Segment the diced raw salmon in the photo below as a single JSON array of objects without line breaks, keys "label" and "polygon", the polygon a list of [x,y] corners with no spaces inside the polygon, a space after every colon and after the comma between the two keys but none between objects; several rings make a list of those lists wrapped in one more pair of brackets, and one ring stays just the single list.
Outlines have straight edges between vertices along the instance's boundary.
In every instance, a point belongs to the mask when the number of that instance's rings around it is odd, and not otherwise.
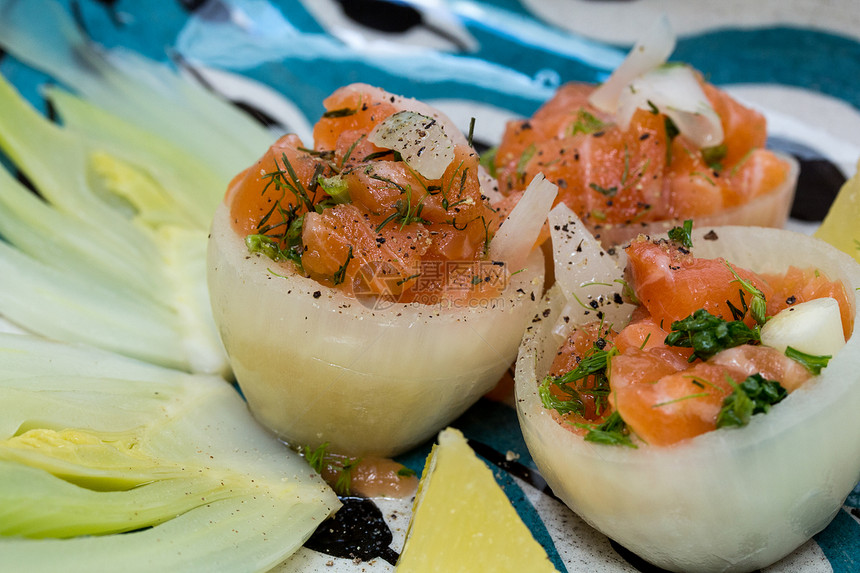
[{"label": "diced raw salmon", "polygon": [[263,234],[276,241],[288,266],[300,258],[302,270],[313,279],[354,294],[390,296],[401,302],[434,302],[497,294],[506,282],[498,278],[499,269],[486,259],[488,241],[499,225],[500,217],[481,193],[478,158],[461,133],[445,133],[454,144],[454,157],[439,179],[429,179],[412,168],[394,152],[371,144],[367,137],[373,128],[397,111],[408,110],[431,116],[451,128],[440,113],[414,100],[408,100],[362,83],[341,88],[324,101],[326,111],[314,128],[314,148],[308,149],[295,134],[282,137],[253,165],[235,178],[225,200],[230,204],[234,230],[240,235]]},{"label": "diced raw salmon", "polygon": [[614,118],[590,105],[588,98],[596,86],[579,83],[567,83],[529,119],[509,122],[494,159],[501,190],[505,195],[516,196],[539,171],[560,187],[557,202],[563,201],[594,230],[605,224],[631,224],[702,216],[747,203],[754,198],[772,191],[785,181],[789,171],[789,164],[763,148],[766,141],[766,120],[761,114],[744,106],[716,87],[700,80],[704,92],[720,118],[724,134],[723,144],[712,149],[700,150],[683,136],[671,131],[666,116],[653,110],[637,109],[626,131],[614,123]]},{"label": "diced raw salmon", "polygon": [[[698,259],[674,242],[664,241],[655,242],[640,236],[626,250],[628,257],[628,271],[631,285],[641,303],[649,312],[654,321],[664,329],[670,330],[672,322],[684,319],[702,307],[712,314],[732,321],[733,316],[729,303],[737,309],[742,309],[751,301],[751,296],[745,292],[725,261],[721,259]],[[765,280],[751,271],[731,266],[737,274],[763,292],[766,300],[771,300],[773,291]],[[751,325],[753,321],[748,312],[745,320]]]}]

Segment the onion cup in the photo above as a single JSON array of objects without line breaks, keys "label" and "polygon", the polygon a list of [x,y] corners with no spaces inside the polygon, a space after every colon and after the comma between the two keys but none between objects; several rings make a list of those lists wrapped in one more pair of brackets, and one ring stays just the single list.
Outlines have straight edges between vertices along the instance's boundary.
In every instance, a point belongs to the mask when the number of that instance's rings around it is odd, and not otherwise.
[{"label": "onion cup", "polygon": [[[522,431],[535,463],[555,493],[589,524],[651,563],[672,571],[751,571],[773,563],[803,544],[832,520],[860,478],[860,338],[855,331],[827,367],[766,414],[755,415],[745,428],[721,428],[665,448],[641,445],[636,449],[590,443],[562,426],[541,404],[537,386],[548,372],[561,341],[553,332],[567,303],[559,285],[550,289],[522,341],[516,367],[516,404]],[[693,234],[696,257],[722,258],[757,272],[784,272],[789,265],[817,268],[832,280],[843,280],[856,324],[860,279],[860,266],[851,257],[818,239],[780,229],[699,226]],[[705,240],[703,236],[713,229],[718,239]]]},{"label": "onion cup", "polygon": [[292,446],[316,446],[328,442],[332,450],[343,454],[393,456],[426,441],[493,387],[515,358],[525,325],[533,316],[543,289],[544,261],[539,249],[531,253],[521,272],[512,272],[499,295],[440,304],[401,303],[383,298],[360,300],[298,274],[291,264],[278,264],[259,254],[249,253],[243,238],[231,228],[228,208],[222,204],[214,216],[208,255],[208,278],[214,316],[239,385],[255,417]]}]

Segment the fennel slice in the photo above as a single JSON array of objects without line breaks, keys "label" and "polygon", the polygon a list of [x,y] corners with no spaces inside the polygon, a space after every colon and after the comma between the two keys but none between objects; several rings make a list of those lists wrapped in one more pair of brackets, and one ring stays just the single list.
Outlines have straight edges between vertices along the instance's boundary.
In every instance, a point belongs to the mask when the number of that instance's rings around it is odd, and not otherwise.
[{"label": "fennel slice", "polygon": [[[17,216],[0,216],[0,230],[6,239],[0,263],[11,267],[0,289],[0,313],[22,329],[55,339],[84,342],[167,366],[200,372],[229,374],[229,366],[212,319],[205,283],[206,230],[209,218],[206,205],[218,200],[200,201],[199,213],[190,216],[187,205],[200,199],[202,182],[214,199],[227,184],[197,177],[213,159],[205,157],[193,158],[186,172],[177,164],[170,168],[158,151],[158,136],[138,137],[140,130],[71,96],[52,93],[62,112],[71,117],[71,126],[57,127],[33,111],[5,80],[0,80],[0,100],[17,111],[0,117],[0,145],[30,177],[45,199],[36,201],[4,171],[1,203],[16,211]],[[78,134],[72,126],[88,125]],[[76,231],[70,239],[63,232]],[[104,150],[117,149],[120,156]],[[176,147],[167,140],[164,148]]]},{"label": "fennel slice", "polygon": [[101,570],[266,571],[296,551],[321,521],[339,505],[335,495],[297,454],[292,453],[254,422],[238,394],[216,376],[192,375],[143,363],[95,349],[71,346],[20,335],[0,335],[0,492],[0,569],[87,571]]},{"label": "fennel slice", "polygon": [[509,572],[532,572],[555,571],[545,551],[535,540],[486,465],[475,454],[460,431],[447,428],[439,433],[438,440],[426,462],[403,550],[395,570],[399,573],[431,571],[462,572],[480,571]]}]

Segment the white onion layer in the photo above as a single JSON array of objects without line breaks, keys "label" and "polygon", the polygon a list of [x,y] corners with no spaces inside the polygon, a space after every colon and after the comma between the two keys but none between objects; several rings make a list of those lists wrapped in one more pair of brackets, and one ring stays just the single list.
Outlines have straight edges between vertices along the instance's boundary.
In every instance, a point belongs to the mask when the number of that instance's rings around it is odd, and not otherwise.
[{"label": "white onion layer", "polygon": [[434,118],[405,109],[390,116],[374,127],[368,135],[368,141],[377,146],[397,151],[408,166],[426,178],[434,180],[441,178],[448,166],[453,160],[455,155],[453,142],[446,134],[442,124]]},{"label": "white onion layer", "polygon": [[570,208],[563,203],[559,203],[549,214],[549,222],[552,241],[555,280],[567,300],[567,308],[563,324],[580,325],[602,318],[610,325],[619,325],[628,323],[634,306],[621,300],[623,292],[622,270],[617,259],[607,253]]},{"label": "white onion layer", "polygon": [[558,187],[546,180],[543,174],[539,173],[531,181],[525,191],[492,240],[489,253],[491,259],[505,261],[515,270],[526,263],[532,251],[558,192]]},{"label": "white onion layer", "polygon": [[705,94],[692,68],[685,65],[669,65],[652,70],[636,78],[630,84],[619,96],[616,121],[622,130],[627,131],[636,109],[648,110],[654,107],[673,120],[680,133],[696,146],[700,148],[712,147],[722,143],[724,136],[721,120]]},{"label": "white onion layer", "polygon": [[[536,385],[547,373],[559,345],[551,332],[566,303],[558,286],[551,289],[523,340],[516,368],[517,407],[522,430],[535,463],[557,496],[593,526],[652,563],[674,571],[750,571],[771,564],[801,545],[829,523],[860,478],[860,337],[856,330],[827,368],[764,415],[755,415],[747,427],[719,429],[669,447],[625,448],[591,444],[559,425],[541,404]],[[850,257],[820,240],[783,230],[734,227],[701,227],[693,233],[696,256],[721,257],[758,272],[782,272],[790,265],[816,268],[832,279],[844,281],[856,322],[860,295],[860,266]],[[719,239],[708,242],[702,236],[713,228]]]},{"label": "white onion layer", "polygon": [[824,297],[801,303],[785,309],[769,319],[761,328],[761,342],[784,353],[788,347],[801,352],[815,356],[833,356],[845,345],[845,339],[839,306],[837,300],[831,297]]},{"label": "white onion layer", "polygon": [[634,79],[666,63],[675,47],[675,37],[667,17],[663,16],[639,39],[623,61],[613,72],[608,79],[591,94],[589,101],[594,107],[611,114],[616,114],[620,97]]},{"label": "white onion layer", "polygon": [[540,251],[532,252],[524,271],[513,275],[501,295],[490,300],[473,300],[473,308],[441,308],[437,305],[398,304],[373,309],[344,294],[299,275],[261,255],[249,254],[242,238],[230,226],[228,209],[222,204],[214,217],[208,257],[210,293],[214,315],[240,386],[255,417],[290,444],[316,446],[328,441],[336,452],[355,455],[396,455],[430,438],[489,390],[513,361],[526,323],[532,318],[543,287],[544,263]]}]

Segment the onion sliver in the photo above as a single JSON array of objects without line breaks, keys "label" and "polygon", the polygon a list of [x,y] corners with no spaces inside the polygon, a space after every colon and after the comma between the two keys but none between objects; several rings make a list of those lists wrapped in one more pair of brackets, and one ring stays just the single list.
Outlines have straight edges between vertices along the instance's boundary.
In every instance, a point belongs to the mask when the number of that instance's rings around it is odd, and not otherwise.
[{"label": "onion sliver", "polygon": [[558,192],[557,186],[547,181],[540,172],[532,180],[526,189],[523,195],[495,235],[490,245],[490,258],[507,262],[513,270],[524,264],[532,251]]},{"label": "onion sliver", "polygon": [[[536,316],[541,319],[529,326],[520,349],[516,372],[517,409],[523,433],[534,461],[555,493],[591,525],[652,563],[674,571],[748,571],[767,566],[794,550],[829,523],[860,478],[860,337],[856,331],[820,375],[812,379],[764,415],[754,415],[747,427],[719,429],[669,447],[624,448],[589,443],[561,426],[547,410],[542,409],[537,383],[546,375],[558,348],[552,330],[566,303],[558,287],[552,287]],[[783,230],[734,227],[701,227],[694,232],[694,253],[701,257],[723,257],[742,267],[766,273],[783,272],[790,265],[816,268],[833,280],[843,280],[856,321],[860,298],[860,266],[851,257],[817,239]],[[718,239],[706,240],[703,236],[713,229]]]},{"label": "onion sliver", "polygon": [[468,308],[379,302],[376,308],[300,275],[260,255],[249,254],[243,239],[231,229],[227,206],[220,205],[213,222],[208,259],[210,292],[213,312],[239,384],[255,416],[291,445],[315,447],[328,441],[334,451],[345,454],[390,456],[407,450],[429,438],[464,411],[494,385],[514,360],[524,327],[533,315],[543,288],[544,260],[538,249],[531,254],[524,271],[511,275],[503,292],[492,299],[472,299],[462,304]]},{"label": "onion sliver", "polygon": [[602,318],[610,325],[627,324],[635,306],[622,301],[623,285],[621,278],[623,270],[616,259],[608,254],[586,228],[581,221],[566,204],[560,203],[553,208],[548,217],[552,242],[555,280],[568,302],[569,310],[565,324],[580,325]]},{"label": "onion sliver", "polygon": [[635,79],[619,98],[616,119],[620,127],[626,131],[636,110],[655,108],[670,118],[675,124],[679,132],[699,148],[713,147],[722,143],[724,136],[721,120],[708,99],[692,68],[681,64],[662,66]]},{"label": "onion sliver", "polygon": [[589,99],[590,103],[599,109],[611,114],[615,114],[622,94],[634,79],[666,63],[675,47],[675,37],[670,25],[668,18],[663,16],[636,43],[627,56],[604,83],[593,92]]},{"label": "onion sliver", "polygon": [[405,109],[390,116],[375,127],[368,135],[368,141],[380,147],[394,150],[400,153],[404,163],[428,179],[440,179],[455,156],[453,141],[446,134],[442,124],[434,118]]}]

